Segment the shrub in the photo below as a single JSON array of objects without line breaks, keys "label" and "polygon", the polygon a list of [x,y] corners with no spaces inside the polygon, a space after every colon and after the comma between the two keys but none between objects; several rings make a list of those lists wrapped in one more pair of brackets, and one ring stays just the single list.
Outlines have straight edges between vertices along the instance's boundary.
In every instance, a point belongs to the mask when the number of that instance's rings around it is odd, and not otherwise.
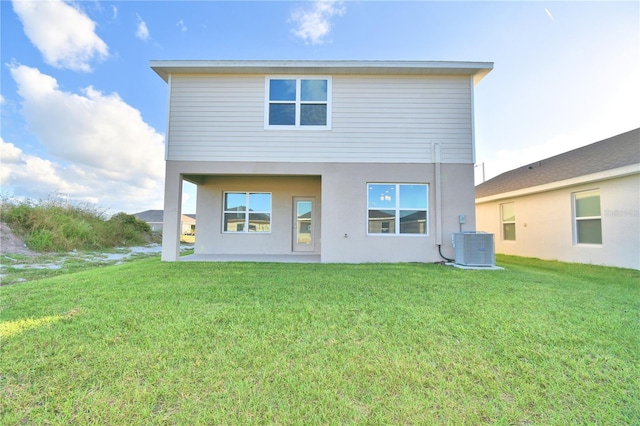
[{"label": "shrub", "polygon": [[106,221],[103,212],[91,205],[69,205],[53,199],[37,202],[31,200],[19,201],[2,198],[0,202],[0,219],[9,225],[15,232],[23,237],[28,247],[35,251],[67,251],[75,249],[96,250],[120,246],[125,246],[145,244],[152,240],[150,227],[146,222],[139,220],[134,216],[124,213],[118,213]]},{"label": "shrub", "polygon": [[52,231],[45,229],[39,229],[28,234],[25,241],[26,245],[32,250],[37,251],[56,251],[57,248],[54,242],[54,234]]},{"label": "shrub", "polygon": [[19,227],[29,227],[31,215],[34,208],[27,202],[15,205],[7,204],[4,200],[0,209],[0,219],[4,222]]},{"label": "shrub", "polygon": [[134,216],[123,212],[120,212],[110,218],[106,223],[106,228],[110,233],[109,237],[113,246],[122,245],[129,245],[144,244],[149,242],[151,235],[151,228],[147,223],[138,219]]}]

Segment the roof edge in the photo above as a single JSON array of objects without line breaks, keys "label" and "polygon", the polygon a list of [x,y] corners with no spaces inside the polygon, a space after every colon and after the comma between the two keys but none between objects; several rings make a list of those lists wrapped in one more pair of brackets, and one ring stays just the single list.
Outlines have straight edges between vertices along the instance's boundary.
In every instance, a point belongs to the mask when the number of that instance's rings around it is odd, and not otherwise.
[{"label": "roof edge", "polygon": [[505,199],[531,195],[552,190],[556,190],[578,185],[612,179],[624,177],[636,174],[640,174],[640,164],[631,164],[631,165],[620,167],[615,169],[611,169],[563,180],[521,189],[476,198],[475,204],[481,204]]},{"label": "roof edge", "polygon": [[167,81],[171,73],[189,74],[201,73],[210,74],[247,73],[302,73],[349,74],[370,74],[374,75],[391,74],[409,75],[442,74],[470,75],[474,77],[474,83],[478,82],[493,69],[493,62],[453,61],[396,61],[374,60],[330,60],[326,61],[318,60],[150,60],[149,65],[163,80]]}]

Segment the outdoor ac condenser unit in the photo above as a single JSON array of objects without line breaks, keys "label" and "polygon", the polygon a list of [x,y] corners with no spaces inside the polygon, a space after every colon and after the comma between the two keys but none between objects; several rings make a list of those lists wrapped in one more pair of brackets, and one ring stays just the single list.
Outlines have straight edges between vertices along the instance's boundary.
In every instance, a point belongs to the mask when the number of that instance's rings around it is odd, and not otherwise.
[{"label": "outdoor ac condenser unit", "polygon": [[495,266],[495,258],[494,235],[482,232],[463,232],[463,233],[453,233],[453,244],[455,252],[455,263],[461,265],[467,266],[490,267]]}]

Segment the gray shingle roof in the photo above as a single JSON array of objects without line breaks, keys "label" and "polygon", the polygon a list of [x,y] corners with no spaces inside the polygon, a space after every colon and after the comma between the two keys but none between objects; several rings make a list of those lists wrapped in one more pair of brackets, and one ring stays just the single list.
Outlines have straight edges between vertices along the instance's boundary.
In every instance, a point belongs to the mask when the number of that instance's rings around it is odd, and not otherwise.
[{"label": "gray shingle roof", "polygon": [[530,164],[501,174],[481,184],[476,187],[476,198],[480,198],[493,195],[560,181],[603,171],[640,163],[640,128],[639,128],[562,154],[535,162]]},{"label": "gray shingle roof", "polygon": [[163,223],[163,210],[149,210],[133,214],[137,218],[148,223]]},{"label": "gray shingle roof", "polygon": [[[140,212],[133,214],[135,217],[148,223],[163,223],[163,210],[148,210],[146,211]],[[182,220],[185,221],[185,216],[194,220],[196,219],[196,214],[182,214]]]}]

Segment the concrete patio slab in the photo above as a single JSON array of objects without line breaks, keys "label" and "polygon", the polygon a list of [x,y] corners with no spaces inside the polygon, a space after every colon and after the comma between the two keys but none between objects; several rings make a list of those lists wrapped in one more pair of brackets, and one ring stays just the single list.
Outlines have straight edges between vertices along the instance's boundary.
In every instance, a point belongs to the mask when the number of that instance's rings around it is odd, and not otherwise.
[{"label": "concrete patio slab", "polygon": [[261,262],[284,263],[320,263],[321,260],[320,255],[312,255],[304,254],[300,255],[296,254],[286,255],[269,255],[219,254],[193,254],[180,257],[179,260],[189,262]]}]

